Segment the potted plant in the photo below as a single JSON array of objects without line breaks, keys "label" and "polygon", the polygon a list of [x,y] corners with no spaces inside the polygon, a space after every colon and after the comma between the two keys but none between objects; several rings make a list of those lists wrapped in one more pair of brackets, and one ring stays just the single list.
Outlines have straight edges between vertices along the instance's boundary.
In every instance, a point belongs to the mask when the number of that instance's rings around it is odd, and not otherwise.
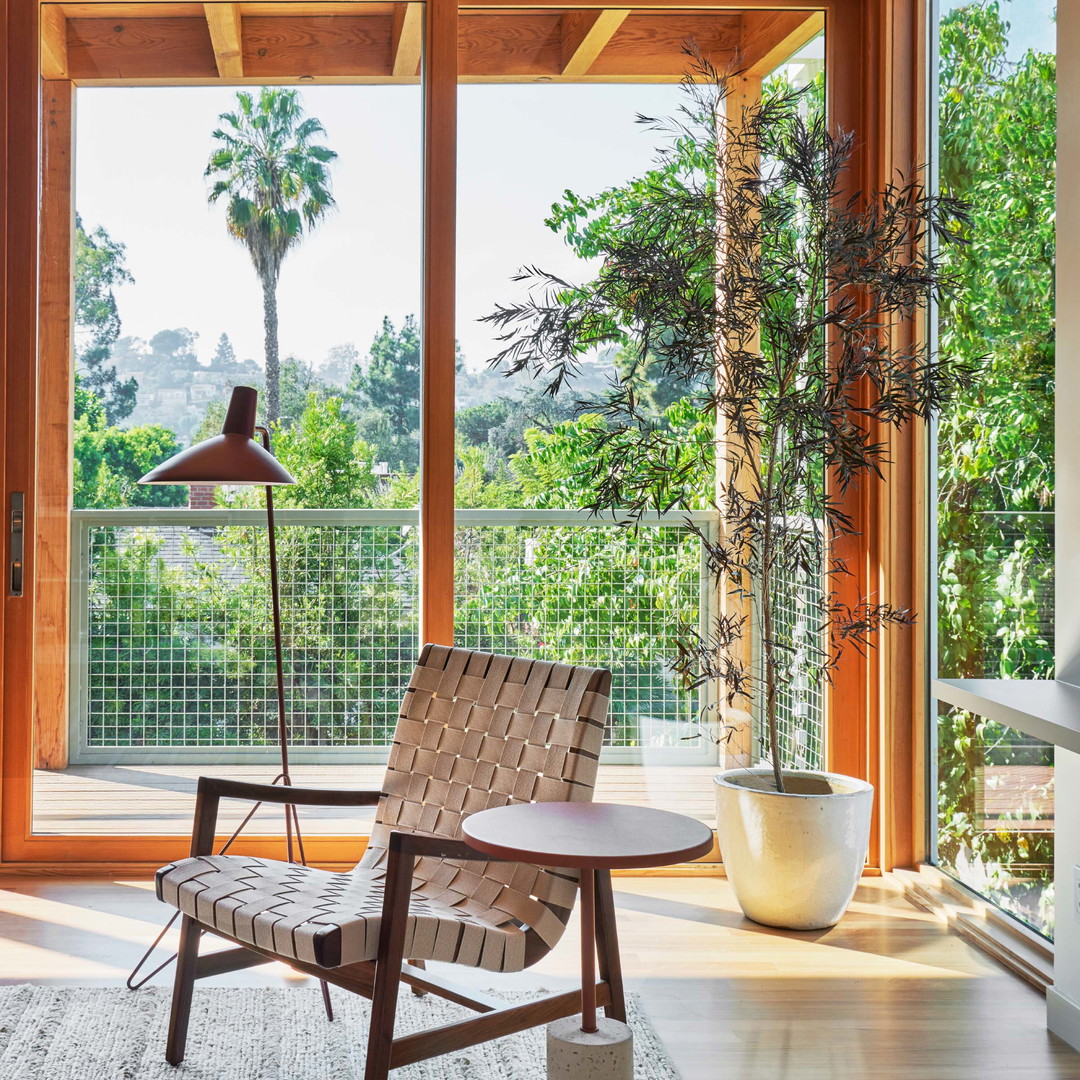
[{"label": "potted plant", "polygon": [[[587,427],[592,512],[614,511],[631,527],[649,512],[712,507],[719,529],[698,529],[720,607],[706,632],[682,625],[672,665],[687,687],[720,686],[707,726],[715,739],[728,740],[754,708],[763,728],[762,767],[731,770],[717,776],[718,836],[728,876],[746,915],[765,924],[807,929],[836,923],[851,900],[865,859],[873,799],[872,786],[858,779],[791,767],[784,754],[777,703],[801,683],[829,680],[843,648],[867,649],[886,625],[908,625],[915,615],[879,596],[844,602],[839,585],[851,575],[837,544],[856,530],[844,500],[860,483],[888,472],[882,428],[928,418],[969,380],[969,372],[895,331],[951,286],[934,253],[942,245],[963,242],[964,206],[926,192],[916,176],[864,197],[849,194],[853,136],[828,130],[818,91],[772,84],[761,100],[725,115],[729,81],[696,55],[686,80],[684,105],[672,120],[638,119],[664,137],[654,169],[642,180],[584,201],[568,196],[563,219],[602,264],[594,279],[577,286],[535,269],[520,272],[528,298],[491,314],[504,346],[492,363],[546,379],[551,394],[572,383],[587,352],[612,344],[620,350],[619,374],[604,399],[581,404],[604,421]],[[819,581],[808,634],[779,616],[779,580]],[[650,376],[678,386],[680,416],[689,408],[699,420],[693,432],[643,404],[642,385]]]}]

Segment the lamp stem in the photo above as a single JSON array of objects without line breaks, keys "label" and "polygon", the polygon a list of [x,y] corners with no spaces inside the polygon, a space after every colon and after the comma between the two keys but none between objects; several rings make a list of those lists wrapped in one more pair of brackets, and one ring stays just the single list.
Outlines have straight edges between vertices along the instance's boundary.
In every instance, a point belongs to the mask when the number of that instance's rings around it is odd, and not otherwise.
[{"label": "lamp stem", "polygon": [[[268,485],[265,490],[267,517],[270,572],[278,713],[278,732],[281,761],[281,780],[285,786],[291,785],[288,751],[288,729],[286,711],[282,627],[274,510],[273,487]],[[293,822],[289,807],[286,807],[285,816],[287,856],[289,862],[293,862]],[[270,432],[261,426],[258,430],[265,450],[271,452]]]}]

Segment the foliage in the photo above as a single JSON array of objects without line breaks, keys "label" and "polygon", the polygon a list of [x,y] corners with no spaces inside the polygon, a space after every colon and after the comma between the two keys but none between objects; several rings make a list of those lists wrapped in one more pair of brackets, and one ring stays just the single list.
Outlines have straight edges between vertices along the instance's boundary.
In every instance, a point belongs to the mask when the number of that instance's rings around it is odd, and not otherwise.
[{"label": "foliage", "polygon": [[187,504],[186,488],[167,486],[139,486],[138,480],[160,462],[181,449],[174,433],[164,427],[147,425],[124,429],[109,424],[106,405],[76,376],[73,453],[74,461],[73,504],[76,509],[112,509],[122,507],[179,506]]},{"label": "foliage", "polygon": [[[1009,28],[996,1],[959,7],[942,17],[940,43],[940,173],[942,189],[971,203],[970,244],[944,252],[944,260],[961,285],[940,307],[941,347],[970,359],[985,356],[973,385],[942,415],[938,440],[939,673],[949,677],[1050,677],[1052,673],[1054,434],[1054,249],[1056,92],[1054,55],[1030,51],[1014,62],[1007,58]],[[1010,767],[1052,763],[1052,751],[960,709],[942,714],[938,730],[939,848],[942,861],[972,876],[1004,905],[1044,930],[1053,925],[1047,903],[1053,864],[1053,835],[1025,822],[1028,813],[1017,807],[1017,821],[989,829],[980,824],[978,778],[988,764]]]},{"label": "foliage", "polygon": [[278,348],[277,286],[285,254],[324,218],[335,203],[330,190],[329,163],[337,157],[336,152],[313,140],[326,133],[319,120],[305,116],[299,92],[291,89],[261,87],[257,98],[247,91],[237,91],[235,111],[223,113],[212,136],[216,144],[204,173],[212,181],[208,196],[211,203],[226,199],[226,227],[246,248],[263,289],[265,343],[266,415],[272,421],[280,416],[280,378]]},{"label": "foliage", "polygon": [[346,342],[330,347],[317,373],[323,382],[339,391],[344,391],[347,387],[354,370],[361,360],[359,352],[353,342]]},{"label": "foliage", "polygon": [[[665,139],[656,168],[602,232],[591,231],[587,212],[572,226],[604,261],[597,277],[577,287],[533,267],[518,276],[531,287],[528,298],[486,317],[501,333],[504,347],[493,363],[545,377],[552,394],[574,379],[586,350],[617,343],[631,368],[651,362],[690,389],[685,400],[707,432],[697,443],[656,424],[625,376],[595,408],[604,421],[586,437],[591,510],[625,510],[632,522],[653,511],[696,506],[712,460],[724,461],[711,503],[721,523],[719,535],[699,534],[720,589],[757,605],[761,620],[761,662],[745,661],[746,614],[720,612],[706,635],[686,625],[677,666],[693,687],[718,679],[729,700],[758,698],[766,721],[776,787],[784,790],[776,706],[802,652],[826,677],[844,645],[867,648],[883,625],[908,623],[913,615],[873,596],[845,605],[838,592],[848,568],[832,556],[818,616],[831,635],[821,648],[797,640],[776,613],[779,576],[818,575],[825,547],[856,531],[843,502],[850,490],[883,474],[887,452],[878,430],[933,415],[963,379],[962,368],[923,349],[896,345],[887,328],[914,315],[949,285],[927,236],[944,245],[961,242],[956,225],[966,220],[961,204],[925,193],[918,179],[900,180],[860,201],[841,201],[854,137],[828,131],[822,113],[801,109],[805,93],[782,89],[746,107],[737,119],[725,116],[726,80],[696,57],[678,118],[641,120]],[[836,480],[829,488],[819,482],[824,467]]]},{"label": "foliage", "polygon": [[375,489],[371,449],[358,437],[356,427],[345,415],[341,398],[331,397],[322,402],[313,391],[297,423],[275,429],[275,454],[296,479],[295,486],[280,489],[278,505],[330,509],[371,505]]},{"label": "foliage", "polygon": [[227,333],[222,331],[215,348],[215,352],[210,363],[211,368],[228,371],[234,370],[238,366],[236,353]]},{"label": "foliage", "polygon": [[134,379],[123,380],[118,377],[115,366],[107,366],[114,344],[119,337],[121,324],[114,292],[117,285],[134,280],[125,265],[125,246],[112,238],[102,225],[87,233],[80,216],[76,215],[75,240],[75,283],[73,305],[75,357],[85,388],[102,400],[109,424],[117,424],[130,415],[135,406],[138,386]]},{"label": "foliage", "polygon": [[415,316],[407,315],[399,329],[388,317],[384,317],[381,328],[373,340],[365,363],[355,362],[346,395],[364,438],[374,447],[378,460],[386,461],[394,471],[415,472],[419,465],[420,394],[421,380],[421,346],[419,329]]}]

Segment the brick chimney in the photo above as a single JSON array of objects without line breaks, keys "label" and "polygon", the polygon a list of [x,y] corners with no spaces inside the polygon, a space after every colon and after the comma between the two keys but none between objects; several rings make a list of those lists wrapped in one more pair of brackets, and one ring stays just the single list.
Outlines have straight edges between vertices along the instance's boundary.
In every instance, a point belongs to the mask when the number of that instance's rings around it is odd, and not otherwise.
[{"label": "brick chimney", "polygon": [[189,508],[199,510],[215,508],[215,493],[216,489],[215,485],[191,484],[189,491]]}]

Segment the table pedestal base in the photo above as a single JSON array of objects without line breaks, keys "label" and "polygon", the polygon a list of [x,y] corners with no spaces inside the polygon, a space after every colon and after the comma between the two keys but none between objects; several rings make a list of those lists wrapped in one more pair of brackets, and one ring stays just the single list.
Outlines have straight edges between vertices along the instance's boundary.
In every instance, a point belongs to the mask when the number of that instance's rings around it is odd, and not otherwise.
[{"label": "table pedestal base", "polygon": [[597,1032],[585,1033],[581,1027],[582,1017],[578,1015],[555,1021],[547,1026],[547,1080],[633,1080],[633,1033],[628,1026],[618,1021],[601,1016],[597,1017]]}]

